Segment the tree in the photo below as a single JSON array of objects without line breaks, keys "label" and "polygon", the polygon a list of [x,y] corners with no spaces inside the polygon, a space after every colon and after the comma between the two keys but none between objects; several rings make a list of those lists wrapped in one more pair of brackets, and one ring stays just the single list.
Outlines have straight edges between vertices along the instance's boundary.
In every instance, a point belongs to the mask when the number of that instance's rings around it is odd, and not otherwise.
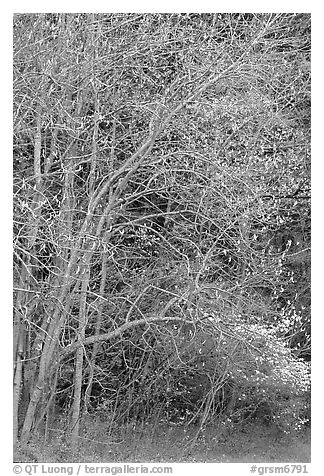
[{"label": "tree", "polygon": [[[304,328],[308,313],[309,167],[309,15],[281,14],[15,14],[14,31],[15,57],[14,65],[15,271],[15,416],[15,440],[21,427],[21,437],[25,442],[54,403],[60,374],[70,381],[73,363],[73,401],[70,428],[75,445],[77,441],[83,394],[88,411],[95,383],[103,379],[99,359],[107,353],[104,342],[111,342],[110,358],[124,360],[128,340],[141,340],[146,352],[168,330],[171,323],[193,326],[203,333],[209,328],[208,316],[218,316],[235,336],[235,326],[256,324],[282,329],[300,353],[309,345]],[[144,377],[148,362],[146,353],[136,371]],[[288,297],[295,292],[294,279],[298,279],[297,307]],[[129,358],[139,359],[140,354],[130,353]]]}]

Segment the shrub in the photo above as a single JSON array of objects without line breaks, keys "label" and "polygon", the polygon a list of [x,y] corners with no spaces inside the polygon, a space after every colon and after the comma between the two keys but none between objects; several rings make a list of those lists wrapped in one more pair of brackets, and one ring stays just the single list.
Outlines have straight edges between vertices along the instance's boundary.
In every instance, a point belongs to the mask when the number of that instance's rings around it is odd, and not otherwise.
[{"label": "shrub", "polygon": [[299,430],[309,422],[310,390],[310,371],[309,364],[295,357],[283,340],[277,338],[272,331],[260,326],[243,326],[237,330],[248,346],[243,354],[241,361],[234,362],[229,373],[234,385],[237,398],[231,411],[238,420],[250,417],[274,424],[281,430],[286,433]]}]

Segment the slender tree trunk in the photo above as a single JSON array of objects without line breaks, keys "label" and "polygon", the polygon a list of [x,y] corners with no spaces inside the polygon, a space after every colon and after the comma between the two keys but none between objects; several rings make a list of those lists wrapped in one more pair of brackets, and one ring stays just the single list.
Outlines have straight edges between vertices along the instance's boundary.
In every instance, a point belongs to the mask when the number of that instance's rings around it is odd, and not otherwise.
[{"label": "slender tree trunk", "polygon": [[23,326],[17,326],[18,338],[17,349],[14,356],[14,376],[13,407],[13,415],[14,419],[13,424],[13,434],[14,450],[18,439],[18,429],[19,423],[18,418],[20,399],[21,395],[22,377],[23,365],[22,361],[22,357],[24,352],[23,345],[23,333],[21,327]]},{"label": "slender tree trunk", "polygon": [[[28,247],[30,251],[26,261],[21,268],[21,273],[19,281],[19,289],[17,293],[16,304],[16,309],[14,327],[14,361],[15,365],[14,378],[14,400],[13,411],[14,421],[13,425],[14,429],[14,443],[18,436],[18,417],[21,401],[22,389],[27,397],[27,388],[22,388],[25,382],[23,382],[23,361],[25,357],[24,340],[25,326],[19,314],[25,303],[26,299],[26,294],[30,287],[31,268],[32,260],[36,239],[38,234],[39,222],[42,205],[40,199],[42,187],[41,164],[41,145],[42,139],[41,130],[42,124],[41,107],[39,103],[36,109],[36,130],[34,140],[34,160],[35,190],[32,197],[31,209],[32,217],[29,223],[28,228]],[[33,363],[28,363],[28,367],[32,371],[33,367]],[[28,314],[24,318],[29,319]],[[27,380],[31,381],[32,377]],[[28,309],[25,308],[27,314]]]},{"label": "slender tree trunk", "polygon": [[[70,427],[71,429],[71,434],[72,448],[75,449],[77,448],[79,433],[80,419],[81,397],[83,377],[83,370],[84,348],[81,344],[80,346],[76,351],[74,382],[74,394],[72,408],[72,414]],[[81,288],[81,298],[79,314],[79,318],[78,339],[80,343],[84,342],[85,334],[85,330],[87,323],[87,291],[89,283],[90,274],[89,269],[89,265],[87,262],[87,268],[84,273]]]},{"label": "slender tree trunk", "polygon": [[[93,379],[93,369],[95,365],[96,359],[100,344],[96,342],[93,346],[91,357],[91,359],[89,363],[90,367],[90,371],[88,384],[86,389],[85,400],[85,409],[87,410],[90,404],[90,399],[92,391]],[[104,296],[105,288],[107,277],[107,266],[108,254],[104,252],[102,256],[101,277],[99,293],[102,298]],[[97,309],[97,317],[95,329],[95,334],[97,337],[100,333],[102,322],[102,313],[103,299],[100,299]]]}]

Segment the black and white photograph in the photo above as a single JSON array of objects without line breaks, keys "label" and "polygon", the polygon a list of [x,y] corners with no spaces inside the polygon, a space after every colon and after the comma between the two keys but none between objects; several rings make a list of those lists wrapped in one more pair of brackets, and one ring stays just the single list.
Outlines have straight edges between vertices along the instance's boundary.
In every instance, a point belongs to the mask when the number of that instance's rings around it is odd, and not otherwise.
[{"label": "black and white photograph", "polygon": [[306,474],[311,454],[311,13],[254,13],[248,10],[244,13],[133,13],[16,13],[12,14],[13,146],[13,463],[52,464],[52,473],[63,473],[65,463],[154,465],[163,473],[175,463],[251,463],[251,473],[265,475],[263,463]]}]

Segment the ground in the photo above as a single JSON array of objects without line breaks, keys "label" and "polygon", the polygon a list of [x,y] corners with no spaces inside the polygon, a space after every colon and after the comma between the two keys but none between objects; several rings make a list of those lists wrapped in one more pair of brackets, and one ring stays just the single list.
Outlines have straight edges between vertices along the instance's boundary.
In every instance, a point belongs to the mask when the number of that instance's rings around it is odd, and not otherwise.
[{"label": "ground", "polygon": [[193,444],[197,431],[195,427],[188,429],[175,426],[153,428],[149,426],[135,427],[128,426],[119,429],[118,437],[109,436],[106,428],[97,426],[84,432],[78,451],[72,452],[64,437],[54,436],[48,444],[40,443],[40,439],[31,443],[28,450],[22,450],[16,456],[14,460],[28,462],[33,460],[39,462],[82,462],[87,463],[148,462],[175,463],[179,462],[206,463],[266,463],[271,462],[284,463],[307,463],[311,462],[310,453],[310,429],[305,430],[298,434],[285,435],[265,425],[255,424],[239,430],[228,432],[209,427],[201,433]]}]

